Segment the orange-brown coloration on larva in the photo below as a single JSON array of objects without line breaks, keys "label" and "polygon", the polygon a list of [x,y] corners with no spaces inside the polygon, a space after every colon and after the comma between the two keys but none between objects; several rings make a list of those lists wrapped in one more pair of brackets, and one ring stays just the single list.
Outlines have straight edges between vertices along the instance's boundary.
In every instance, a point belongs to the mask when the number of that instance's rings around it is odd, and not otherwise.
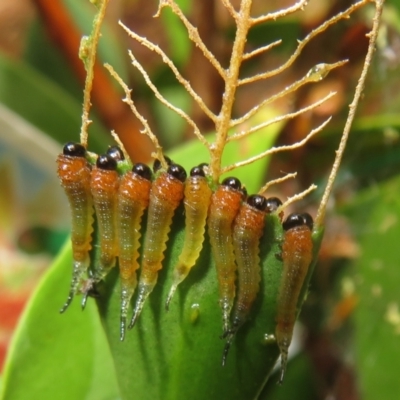
[{"label": "orange-brown coloration on larva", "polygon": [[236,189],[223,183],[229,179],[235,179],[235,178],[226,178],[212,195],[209,209],[208,220],[208,231],[210,239],[211,247],[216,267],[219,286],[219,300],[222,311],[223,325],[223,331],[226,335],[229,331],[229,317],[234,301],[235,293],[236,266],[232,238],[232,225],[240,207],[243,195],[240,189],[240,182],[236,179]]},{"label": "orange-brown coloration on larva", "polygon": [[[129,327],[132,328],[140,314],[145,301],[157,282],[158,272],[161,268],[169,232],[175,210],[179,206],[184,194],[184,181],[186,178],[186,173],[183,168],[173,163],[169,168],[167,172],[162,172],[153,183],[151,188],[146,231],[145,241],[144,241],[140,276],[138,288],[138,295],[133,316]],[[173,175],[176,168],[180,169],[177,172],[181,174],[180,178]]]},{"label": "orange-brown coloration on larva", "polygon": [[185,217],[185,234],[183,248],[177,264],[174,270],[174,276],[172,285],[166,303],[167,310],[172,297],[175,292],[177,287],[187,276],[199,257],[203,244],[206,221],[212,192],[205,177],[191,174],[186,183],[184,193]]},{"label": "orange-brown coloration on larva", "polygon": [[280,383],[282,382],[286,368],[289,347],[292,339],[293,330],[297,314],[299,297],[310,265],[312,260],[312,253],[313,245],[310,227],[305,224],[297,226],[291,227],[285,231],[282,249],[283,270],[282,275],[277,304],[277,311],[275,336],[281,353],[281,368]]},{"label": "orange-brown coloration on larva", "polygon": [[86,272],[90,263],[89,252],[91,248],[91,244],[93,228],[93,206],[92,197],[90,191],[90,181],[91,169],[85,157],[77,157],[61,154],[57,157],[58,171],[58,175],[69,202],[71,211],[71,238],[73,259],[74,265],[70,291],[68,299],[61,311],[64,312],[71,302],[78,289],[81,279]]},{"label": "orange-brown coloration on larva", "polygon": [[100,168],[97,166],[92,169],[91,184],[91,189],[96,213],[99,236],[100,256],[95,269],[93,278],[94,282],[102,280],[115,265],[116,259],[118,252],[116,225],[117,194],[119,183],[119,177],[117,171]]},{"label": "orange-brown coloration on larva", "polygon": [[[125,325],[129,304],[137,285],[136,271],[139,267],[138,259],[139,255],[140,237],[140,226],[144,210],[148,207],[151,187],[151,181],[134,172],[128,172],[122,177],[118,192],[117,223],[119,263],[121,286],[121,340],[123,340],[125,333]],[[148,169],[150,175],[150,169]]]}]

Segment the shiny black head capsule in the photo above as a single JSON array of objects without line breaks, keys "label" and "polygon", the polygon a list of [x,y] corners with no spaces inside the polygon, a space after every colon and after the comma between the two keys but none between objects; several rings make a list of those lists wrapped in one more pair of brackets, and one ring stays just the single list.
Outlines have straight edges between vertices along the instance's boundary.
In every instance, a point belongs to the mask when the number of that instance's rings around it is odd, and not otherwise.
[{"label": "shiny black head capsule", "polygon": [[303,216],[303,214],[295,213],[293,213],[289,215],[283,223],[283,229],[286,231],[299,226],[305,225],[305,220]]},{"label": "shiny black head capsule", "polygon": [[242,186],[240,180],[234,177],[227,177],[229,178],[225,178],[222,182],[221,185],[229,187],[237,191],[242,191]]},{"label": "shiny black head capsule", "polygon": [[271,213],[277,210],[282,204],[281,200],[279,198],[275,197],[271,197],[266,200],[267,204],[266,209],[268,213]]},{"label": "shiny black head capsule", "polygon": [[85,147],[81,144],[79,143],[69,142],[64,145],[63,150],[63,154],[68,156],[79,157],[85,157],[86,155],[86,151]]},{"label": "shiny black head capsule", "polygon": [[124,153],[122,151],[120,147],[115,145],[116,146],[110,146],[107,151],[106,154],[110,156],[116,160],[117,161],[121,161],[125,159]]},{"label": "shiny black head capsule", "polygon": [[115,170],[117,166],[117,162],[114,158],[107,154],[103,154],[98,157],[96,163],[97,168],[105,170]]},{"label": "shiny black head capsule", "polygon": [[133,166],[132,171],[134,173],[145,179],[150,181],[152,177],[152,173],[150,167],[149,168],[146,164],[140,163],[138,163]]},{"label": "shiny black head capsule", "polygon": [[[155,159],[153,165],[153,169],[154,173],[155,173],[161,169],[162,165],[160,161],[161,160]],[[165,156],[164,157],[164,158],[168,166],[170,166],[172,164],[172,160],[169,157]]]},{"label": "shiny black head capsule", "polygon": [[205,177],[205,173],[200,164],[199,166],[193,167],[190,171],[190,175],[191,177],[198,176]]},{"label": "shiny black head capsule", "polygon": [[181,166],[177,164],[171,164],[168,168],[167,173],[177,179],[183,182],[186,180],[187,174],[184,168]]},{"label": "shiny black head capsule", "polygon": [[313,226],[313,219],[310,214],[306,213],[301,214],[301,215],[303,218],[305,225],[307,225],[310,229],[312,232]]},{"label": "shiny black head capsule", "polygon": [[265,197],[257,194],[255,194],[249,196],[246,201],[250,206],[260,211],[265,211],[267,206],[267,201]]}]

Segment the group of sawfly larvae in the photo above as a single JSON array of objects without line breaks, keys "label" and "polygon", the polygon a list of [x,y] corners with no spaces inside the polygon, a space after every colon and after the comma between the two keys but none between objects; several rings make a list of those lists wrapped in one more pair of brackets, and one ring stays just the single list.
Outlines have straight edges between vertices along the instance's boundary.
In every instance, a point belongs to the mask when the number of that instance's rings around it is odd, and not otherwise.
[{"label": "group of sawfly larvae", "polygon": [[[102,280],[115,265],[118,256],[121,285],[121,300],[120,339],[124,340],[128,311],[131,299],[138,285],[138,293],[129,328],[133,327],[139,316],[146,300],[156,284],[158,272],[161,268],[174,212],[183,199],[185,210],[185,232],[183,248],[174,271],[173,283],[166,301],[167,310],[178,284],[185,279],[198,258],[202,247],[206,224],[217,271],[219,287],[219,301],[222,311],[223,337],[227,340],[223,354],[223,365],[235,334],[246,320],[259,289],[260,273],[259,243],[263,232],[266,214],[276,212],[282,203],[277,197],[267,198],[258,194],[248,196],[245,189],[237,178],[231,177],[224,179],[217,187],[212,189],[207,178],[208,167],[206,163],[192,168],[189,177],[183,167],[166,158],[168,169],[163,168],[160,160],[155,160],[152,171],[146,164],[138,163],[121,173],[118,163],[126,163],[123,152],[118,146],[110,147],[104,155],[91,157],[82,144],[69,142],[64,146],[63,153],[58,156],[58,174],[69,201],[72,214],[72,227],[71,236],[73,256],[73,274],[69,295],[61,313],[67,309],[76,293],[83,292],[82,308],[86,305],[87,295],[94,295],[96,283]],[[295,321],[298,298],[312,258],[312,236],[313,220],[308,213],[299,214],[295,213],[288,216],[283,223],[284,235],[282,250],[283,273],[278,296],[275,337],[281,353],[281,381],[286,367],[288,350],[291,340]],[[96,213],[99,236],[100,254],[93,271],[89,272],[94,212]],[[140,277],[137,285],[136,271],[139,267],[140,228],[142,217],[146,209],[148,214],[146,233],[143,246]]]}]

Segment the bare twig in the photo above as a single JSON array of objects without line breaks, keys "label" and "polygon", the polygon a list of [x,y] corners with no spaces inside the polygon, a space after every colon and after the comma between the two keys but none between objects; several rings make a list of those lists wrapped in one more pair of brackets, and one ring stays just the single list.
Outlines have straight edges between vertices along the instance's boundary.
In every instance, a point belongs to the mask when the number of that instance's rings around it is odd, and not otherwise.
[{"label": "bare twig", "polygon": [[124,91],[126,96],[123,101],[129,105],[133,113],[143,125],[144,129],[141,133],[147,135],[153,143],[156,149],[155,159],[156,158],[160,160],[164,167],[168,167],[163,154],[162,149],[157,138],[152,131],[147,121],[140,113],[137,109],[132,99],[131,94],[131,90],[113,68],[110,64],[104,64],[105,68],[108,70],[111,75],[120,85]]},{"label": "bare twig", "polygon": [[276,41],[271,43],[271,44],[258,48],[248,53],[245,53],[242,58],[244,61],[254,57],[271,49],[281,44],[282,42],[282,40],[280,39]]},{"label": "bare twig", "polygon": [[129,36],[136,40],[144,46],[150,50],[160,55],[163,61],[171,70],[174,74],[176,78],[187,91],[194,100],[208,117],[215,123],[217,119],[216,115],[207,107],[202,99],[193,89],[188,81],[182,76],[173,62],[165,53],[160,47],[154,44],[145,38],[138,35],[127,27],[121,22],[119,22],[123,29],[127,32]]},{"label": "bare twig", "polygon": [[302,147],[305,143],[324,128],[330,121],[332,117],[330,117],[316,128],[311,131],[304,139],[291,145],[273,147],[255,156],[243,161],[230,165],[226,167],[222,168],[221,174],[228,172],[235,169],[252,163],[269,155],[284,151],[287,151]]},{"label": "bare twig", "polygon": [[328,201],[341,161],[347,142],[352,124],[354,119],[358,104],[362,94],[365,84],[366,78],[371,62],[374,51],[379,29],[380,20],[383,8],[384,0],[376,0],[375,14],[373,20],[373,26],[371,31],[368,35],[370,39],[367,53],[362,71],[357,85],[352,103],[349,106],[349,111],[343,133],[336,156],[328,181],[327,185],[325,190],[318,210],[314,225],[316,229],[320,228],[324,223],[325,215]]},{"label": "bare twig", "polygon": [[267,104],[271,103],[284,96],[295,91],[302,86],[309,83],[319,81],[325,77],[328,73],[330,71],[345,64],[348,60],[344,60],[333,64],[319,64],[310,69],[310,71],[303,77],[289,86],[288,86],[281,91],[263,101],[255,106],[249,111],[241,117],[237,119],[231,120],[231,124],[230,127],[233,127],[244,122],[253,116],[261,108]]},{"label": "bare twig", "polygon": [[318,188],[317,187],[315,184],[311,184],[309,188],[293,196],[288,198],[288,200],[281,205],[276,211],[277,215],[291,204],[296,201],[298,201],[302,199],[308,194],[314,190]]},{"label": "bare twig", "polygon": [[298,116],[314,109],[326,102],[329,99],[336,95],[336,92],[331,92],[323,98],[308,106],[298,110],[298,111],[292,113],[288,113],[274,118],[252,127],[250,129],[238,132],[228,137],[227,141],[229,142],[241,139],[246,136],[256,132],[273,124],[283,121],[292,119]]},{"label": "bare twig", "polygon": [[281,183],[289,179],[293,179],[297,176],[297,172],[293,172],[295,173],[289,173],[284,176],[280,178],[275,179],[268,182],[260,189],[258,193],[261,194],[267,191],[268,188],[276,184]]},{"label": "bare twig", "polygon": [[204,144],[206,148],[209,148],[209,143],[201,133],[198,127],[195,123],[184,111],[167,101],[161,94],[151,80],[147,73],[143,67],[134,56],[130,50],[129,54],[132,61],[132,65],[141,73],[145,81],[148,86],[153,92],[158,100],[168,108],[172,110],[177,114],[183,118],[193,129],[193,131],[197,138]]},{"label": "bare twig", "polygon": [[238,16],[238,14],[232,5],[229,0],[221,0],[221,2],[228,11],[231,16],[236,20],[237,20]]},{"label": "bare twig", "polygon": [[279,18],[287,16],[299,10],[304,8],[307,4],[308,0],[301,0],[292,6],[285,9],[280,10],[276,12],[267,14],[259,17],[254,18],[253,17],[251,21],[252,25],[254,25],[266,22],[271,20],[275,20]]},{"label": "bare twig", "polygon": [[298,46],[294,52],[286,62],[276,69],[247,78],[243,78],[241,81],[242,85],[259,80],[262,80],[276,75],[289,68],[298,57],[301,53],[304,47],[315,37],[326,30],[329,27],[337,22],[342,19],[348,18],[352,13],[358,9],[371,1],[372,0],[361,0],[351,6],[346,10],[336,15],[322,24],[316,28],[308,35],[302,40],[298,42]]},{"label": "bare twig", "polygon": [[93,84],[97,45],[100,37],[100,32],[101,26],[109,0],[102,0],[99,10],[93,22],[93,29],[90,37],[85,36],[82,38],[79,52],[80,56],[84,63],[87,74],[86,75],[83,104],[82,118],[82,122],[80,136],[80,142],[87,148],[88,136],[88,128],[92,121],[89,119],[89,115],[91,106],[91,92]]},{"label": "bare twig", "polygon": [[223,79],[226,79],[226,71],[222,67],[218,61],[205,44],[202,40],[198,32],[198,29],[192,25],[183,13],[177,3],[173,0],[160,0],[159,7],[156,16],[158,16],[162,8],[168,5],[172,10],[180,19],[185,26],[187,30],[190,39],[203,53],[206,59],[208,59]]}]

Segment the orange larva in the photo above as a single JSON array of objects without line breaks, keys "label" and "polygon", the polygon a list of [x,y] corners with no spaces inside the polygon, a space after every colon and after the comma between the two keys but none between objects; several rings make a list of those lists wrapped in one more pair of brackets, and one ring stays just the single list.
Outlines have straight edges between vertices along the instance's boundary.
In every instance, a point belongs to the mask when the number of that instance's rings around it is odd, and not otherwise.
[{"label": "orange larva", "polygon": [[96,162],[96,166],[92,169],[91,182],[91,189],[97,220],[99,236],[99,240],[100,254],[95,266],[93,274],[93,279],[94,283],[102,280],[115,265],[118,252],[116,225],[117,194],[119,183],[119,177],[116,170],[117,164],[116,159],[107,154],[99,156]]},{"label": "orange larva", "polygon": [[138,296],[135,307],[133,316],[129,328],[133,327],[142,310],[145,301],[157,282],[158,272],[162,267],[162,263],[174,212],[179,205],[184,195],[184,182],[186,179],[186,171],[179,165],[171,163],[166,172],[161,172],[152,185],[150,195],[146,233],[143,249],[141,271],[138,288]]},{"label": "orange larva", "polygon": [[142,218],[144,211],[148,206],[151,186],[151,180],[152,174],[150,168],[144,164],[138,163],[133,166],[132,171],[127,173],[122,177],[118,191],[117,224],[119,256],[119,264],[121,287],[121,310],[120,337],[123,341],[125,334],[126,318],[130,301],[137,285],[136,271],[139,267],[138,259],[139,255],[140,237],[140,227]]},{"label": "orange larva", "polygon": [[93,228],[93,205],[90,187],[91,168],[86,159],[86,150],[84,146],[78,143],[69,142],[63,147],[63,154],[59,155],[57,160],[58,166],[58,175],[62,185],[68,198],[71,210],[72,223],[71,230],[71,237],[73,260],[73,274],[69,294],[65,304],[60,311],[62,313],[67,309],[78,290],[81,281],[89,266],[90,262],[89,252],[91,248],[91,244]]},{"label": "orange larva", "polygon": [[284,239],[282,247],[283,273],[278,295],[276,325],[275,335],[281,354],[281,367],[280,384],[283,380],[287,363],[288,351],[292,338],[293,330],[297,314],[299,297],[310,265],[312,260],[313,243],[311,234],[313,226],[313,221],[311,215],[306,214],[292,214],[287,217],[283,224],[284,232]]},{"label": "orange larva", "polygon": [[243,194],[240,181],[236,178],[225,178],[211,197],[208,218],[208,231],[210,239],[211,248],[216,267],[219,286],[219,300],[222,311],[223,327],[224,336],[228,333],[230,328],[229,319],[235,296],[236,265],[232,240],[232,225],[241,205]]},{"label": "orange larva", "polygon": [[175,267],[173,281],[166,303],[166,309],[168,310],[169,304],[175,292],[177,287],[186,277],[189,273],[191,269],[195,264],[200,254],[203,245],[205,228],[209,204],[212,192],[209,186],[202,166],[196,166],[190,171],[190,175],[185,184],[184,196],[185,214],[185,234],[183,248],[177,264]]},{"label": "orange larva", "polygon": [[259,289],[259,285],[261,278],[261,273],[259,251],[260,240],[263,233],[265,222],[265,215],[274,211],[282,204],[280,200],[274,197],[267,199],[260,195],[250,195],[241,207],[239,212],[234,221],[233,234],[233,242],[238,272],[238,289],[235,303],[232,314],[232,327],[227,335],[228,337],[226,345],[224,349],[222,364],[225,365],[226,359],[230,346],[237,331],[247,319]]}]

